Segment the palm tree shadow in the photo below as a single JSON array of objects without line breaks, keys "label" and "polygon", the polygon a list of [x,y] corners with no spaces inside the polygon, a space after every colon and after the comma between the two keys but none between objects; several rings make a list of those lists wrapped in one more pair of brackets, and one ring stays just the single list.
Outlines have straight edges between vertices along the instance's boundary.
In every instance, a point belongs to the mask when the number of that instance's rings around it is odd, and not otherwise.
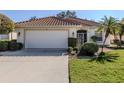
[{"label": "palm tree shadow", "polygon": [[90,59],[89,62],[93,62],[94,61],[100,63],[110,62],[114,62],[118,59],[119,55],[117,53],[113,54],[102,52],[101,51],[98,55]]},{"label": "palm tree shadow", "polygon": [[118,59],[119,55],[117,53],[113,54],[109,53],[101,52],[99,54],[89,60],[89,62],[95,62],[93,61],[100,63],[110,62],[114,62]]}]

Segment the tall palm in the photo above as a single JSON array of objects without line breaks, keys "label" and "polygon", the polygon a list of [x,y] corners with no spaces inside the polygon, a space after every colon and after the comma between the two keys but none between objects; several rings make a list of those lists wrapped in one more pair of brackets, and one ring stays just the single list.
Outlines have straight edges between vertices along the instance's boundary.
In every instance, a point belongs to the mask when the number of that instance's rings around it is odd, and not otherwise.
[{"label": "tall palm", "polygon": [[[120,25],[120,29],[118,35],[119,33],[119,37],[120,43],[123,43],[120,41],[122,41],[122,37],[124,34],[124,24],[121,23]],[[120,45],[121,48],[121,44]]]},{"label": "tall palm", "polygon": [[109,16],[111,17],[106,17],[105,15],[103,19],[102,17],[102,21],[100,21],[100,25],[99,26],[98,31],[105,32],[105,37],[103,43],[101,52],[103,52],[103,49],[106,41],[109,35],[112,34],[115,36],[116,34],[116,30],[117,32],[119,27],[118,24],[118,20],[116,18]]},{"label": "tall palm", "polygon": [[122,37],[124,34],[124,18],[123,18],[120,23],[120,28],[119,35],[120,43],[122,41]]}]

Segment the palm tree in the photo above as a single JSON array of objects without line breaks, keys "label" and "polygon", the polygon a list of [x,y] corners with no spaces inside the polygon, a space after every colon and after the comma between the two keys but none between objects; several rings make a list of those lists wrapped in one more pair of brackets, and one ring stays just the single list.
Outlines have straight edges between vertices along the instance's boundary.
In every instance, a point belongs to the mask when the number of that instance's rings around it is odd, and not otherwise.
[{"label": "palm tree", "polygon": [[116,18],[109,16],[111,17],[107,17],[105,15],[103,19],[102,17],[102,21],[100,21],[100,25],[99,26],[98,31],[105,32],[105,37],[103,43],[101,52],[103,52],[103,50],[105,43],[107,39],[110,34],[113,34],[115,38],[115,36],[117,31],[119,30],[118,21]]},{"label": "palm tree", "polygon": [[121,23],[120,25],[120,29],[118,34],[119,34],[120,46],[121,48],[122,41],[122,37],[124,34],[124,24]]}]

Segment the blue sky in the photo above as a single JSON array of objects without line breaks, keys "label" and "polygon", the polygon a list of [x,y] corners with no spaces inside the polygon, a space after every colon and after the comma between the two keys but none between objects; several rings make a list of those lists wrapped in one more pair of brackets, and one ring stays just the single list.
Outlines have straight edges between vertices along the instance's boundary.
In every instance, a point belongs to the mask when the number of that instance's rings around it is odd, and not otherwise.
[{"label": "blue sky", "polygon": [[[17,22],[30,19],[31,17],[36,16],[38,18],[49,16],[54,16],[62,10],[0,10],[0,13],[7,15],[9,17],[16,22]],[[77,16],[80,18],[88,19],[98,21],[105,15],[108,16],[112,16],[119,19],[124,18],[124,11],[122,10],[76,10]]]}]

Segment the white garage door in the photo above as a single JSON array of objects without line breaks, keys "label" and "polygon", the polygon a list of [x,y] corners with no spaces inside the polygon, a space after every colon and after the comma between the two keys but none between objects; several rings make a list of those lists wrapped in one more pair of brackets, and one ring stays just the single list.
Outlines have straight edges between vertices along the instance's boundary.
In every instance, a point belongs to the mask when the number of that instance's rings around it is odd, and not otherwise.
[{"label": "white garage door", "polygon": [[68,46],[68,42],[67,44],[68,38],[68,31],[46,31],[32,30],[28,31],[28,29],[25,33],[25,48],[67,48]]}]

